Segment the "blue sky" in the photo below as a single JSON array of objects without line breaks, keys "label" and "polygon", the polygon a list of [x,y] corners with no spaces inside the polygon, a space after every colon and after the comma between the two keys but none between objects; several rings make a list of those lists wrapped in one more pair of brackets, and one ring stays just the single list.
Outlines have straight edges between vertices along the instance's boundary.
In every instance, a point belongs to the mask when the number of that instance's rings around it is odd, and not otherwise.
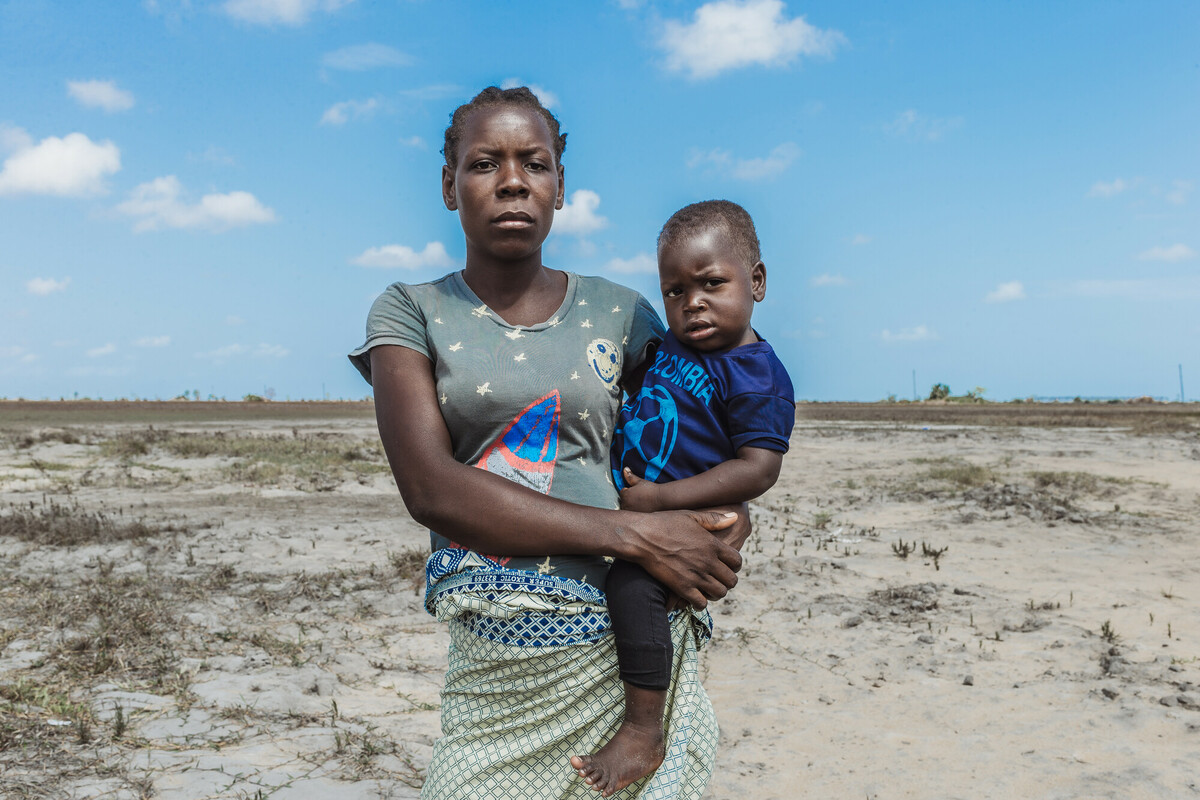
[{"label": "blue sky", "polygon": [[655,299],[654,240],[665,218],[684,203],[719,197],[743,203],[758,223],[769,287],[754,322],[791,370],[798,398],[864,400],[909,396],[944,381],[957,393],[982,385],[990,397],[1179,395],[1178,364],[1188,397],[1200,397],[1200,9],[1195,2],[711,2],[403,2],[392,0],[160,0],[119,3],[0,1],[0,397],[171,397],[185,391],[232,398],[272,390],[277,398],[362,397],[369,391],[343,355],[360,342],[370,300],[392,281],[421,282],[461,266],[464,248],[457,220],[440,202],[441,139],[450,111],[488,83],[533,85],[569,132],[565,162],[568,200],[544,251],[546,264],[623,281]]}]

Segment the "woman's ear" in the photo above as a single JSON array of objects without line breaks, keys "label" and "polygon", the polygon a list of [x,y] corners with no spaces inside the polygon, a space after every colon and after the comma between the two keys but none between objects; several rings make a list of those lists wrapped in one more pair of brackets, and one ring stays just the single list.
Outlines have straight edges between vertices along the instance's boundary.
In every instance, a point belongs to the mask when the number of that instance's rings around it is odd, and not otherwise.
[{"label": "woman's ear", "polygon": [[[453,211],[457,211],[457,202],[455,184],[455,171],[448,165],[443,165],[442,170],[442,189],[443,201],[447,209]],[[561,178],[560,180],[560,198],[561,196]]]},{"label": "woman's ear", "polygon": [[760,302],[765,298],[766,280],[766,271],[764,263],[758,260],[751,268],[750,274],[752,286],[752,291],[754,302]]},{"label": "woman's ear", "polygon": [[564,168],[561,164],[557,166],[558,188],[555,206],[556,211],[563,208],[565,200],[565,175]]}]

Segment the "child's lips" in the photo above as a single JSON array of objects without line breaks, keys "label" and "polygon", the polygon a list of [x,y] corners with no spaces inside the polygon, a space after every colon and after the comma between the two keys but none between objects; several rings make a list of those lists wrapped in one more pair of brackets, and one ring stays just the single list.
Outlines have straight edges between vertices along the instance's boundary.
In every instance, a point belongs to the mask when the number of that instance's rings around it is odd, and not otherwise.
[{"label": "child's lips", "polygon": [[706,321],[695,321],[687,325],[685,331],[685,336],[689,339],[694,340],[704,338],[715,331],[715,327],[710,323]]}]

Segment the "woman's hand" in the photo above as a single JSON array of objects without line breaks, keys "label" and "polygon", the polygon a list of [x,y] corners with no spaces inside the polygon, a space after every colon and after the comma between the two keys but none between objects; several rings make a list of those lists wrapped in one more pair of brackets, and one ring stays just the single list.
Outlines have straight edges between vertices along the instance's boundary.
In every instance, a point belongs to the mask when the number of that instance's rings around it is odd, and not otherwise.
[{"label": "woman's hand", "polygon": [[739,515],[731,511],[671,511],[651,514],[638,514],[628,530],[626,543],[632,552],[624,557],[636,562],[686,603],[697,608],[705,608],[709,599],[721,599],[737,582],[737,571],[741,565],[741,554],[722,538],[726,536],[740,544],[748,533],[748,523],[744,536],[740,531],[730,534],[723,533],[732,527],[739,527]]}]

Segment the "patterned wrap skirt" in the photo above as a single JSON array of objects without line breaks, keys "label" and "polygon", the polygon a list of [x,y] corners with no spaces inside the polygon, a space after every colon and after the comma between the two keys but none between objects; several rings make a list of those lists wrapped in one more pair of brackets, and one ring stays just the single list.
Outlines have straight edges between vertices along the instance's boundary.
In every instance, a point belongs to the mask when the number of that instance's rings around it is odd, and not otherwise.
[{"label": "patterned wrap skirt", "polygon": [[[421,800],[595,800],[600,797],[570,768],[569,756],[595,752],[615,734],[623,716],[623,688],[617,674],[616,655],[603,592],[584,582],[504,568],[492,560],[468,550],[445,549],[435,552],[427,562],[426,609],[450,625],[449,665],[442,697],[442,737],[436,744]],[[671,623],[674,659],[666,709],[666,758],[656,773],[613,795],[620,800],[700,800],[712,772],[718,735],[714,710],[698,678],[697,653],[711,635],[712,623],[708,612],[676,612]]]}]

